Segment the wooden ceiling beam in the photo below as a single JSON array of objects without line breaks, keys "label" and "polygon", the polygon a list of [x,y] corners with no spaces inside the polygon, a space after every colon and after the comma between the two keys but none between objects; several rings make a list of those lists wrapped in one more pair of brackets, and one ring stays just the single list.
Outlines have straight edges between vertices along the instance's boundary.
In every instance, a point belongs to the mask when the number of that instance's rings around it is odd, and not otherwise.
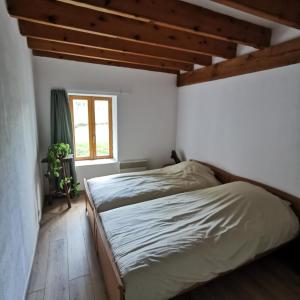
[{"label": "wooden ceiling beam", "polygon": [[229,60],[207,67],[190,72],[185,73],[178,76],[177,86],[179,87],[193,84],[200,83],[236,76],[285,66],[298,63],[300,62],[300,38],[299,38],[286,42],[261,50],[260,50]]},{"label": "wooden ceiling beam", "polygon": [[59,0],[59,1],[104,12],[109,12],[118,15],[140,20],[147,22],[152,22],[157,25],[179,30],[191,33],[195,33],[219,39],[243,44],[258,48],[268,47],[270,45],[271,33],[270,29],[248,22],[227,16],[192,4],[177,0],[167,0],[159,1],[145,0],[141,1],[131,0],[115,0],[111,1],[103,0]]},{"label": "wooden ceiling beam", "polygon": [[214,1],[228,6],[242,11],[248,13],[255,15],[259,17],[265,18],[275,22],[280,23],[287,26],[294,27],[300,29],[300,0],[212,0]]},{"label": "wooden ceiling beam", "polygon": [[190,71],[194,69],[192,64],[178,62],[168,61],[160,59],[154,58],[143,57],[132,54],[124,53],[113,51],[82,46],[76,45],[72,45],[59,42],[43,40],[34,38],[27,38],[28,47],[32,49],[58,53],[75,55],[80,56],[92,58],[99,58],[104,60],[117,61],[129,63],[133,63],[143,65],[178,70],[183,70]]},{"label": "wooden ceiling beam", "polygon": [[98,59],[91,58],[79,56],[67,54],[63,54],[57,53],[38,50],[33,50],[33,55],[36,56],[47,57],[59,59],[76,61],[81,62],[96,64],[107,65],[112,66],[129,68],[146,70],[165,73],[178,74],[178,71],[171,69],[161,68],[149,66],[144,66],[137,64],[132,64],[121,62],[113,61]]},{"label": "wooden ceiling beam", "polygon": [[217,56],[227,58],[235,57],[236,53],[236,44],[229,42],[214,39],[159,26],[110,14],[55,1],[43,0],[7,0],[8,10],[11,15],[17,18],[58,27],[73,29],[84,32],[115,37],[147,44],[164,46],[163,47],[188,51],[192,52]]},{"label": "wooden ceiling beam", "polygon": [[73,30],[44,25],[26,21],[19,20],[19,26],[21,34],[30,37],[73,44],[98,48],[103,49],[119,51],[122,53],[126,53],[139,55],[142,57],[148,57],[159,58],[168,60],[202,65],[205,66],[211,65],[212,61],[212,57],[204,55],[187,52],[150,45],[143,44],[125,40],[81,32]]}]

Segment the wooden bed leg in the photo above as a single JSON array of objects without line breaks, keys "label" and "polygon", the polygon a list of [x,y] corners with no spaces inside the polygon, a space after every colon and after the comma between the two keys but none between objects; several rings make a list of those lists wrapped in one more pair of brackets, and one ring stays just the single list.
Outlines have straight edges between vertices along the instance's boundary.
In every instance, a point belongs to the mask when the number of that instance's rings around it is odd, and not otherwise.
[{"label": "wooden bed leg", "polygon": [[85,194],[85,207],[86,215],[88,212],[88,201],[86,193]]},{"label": "wooden bed leg", "polygon": [[85,210],[87,215],[88,210],[87,205],[87,199],[86,201],[86,205]]}]

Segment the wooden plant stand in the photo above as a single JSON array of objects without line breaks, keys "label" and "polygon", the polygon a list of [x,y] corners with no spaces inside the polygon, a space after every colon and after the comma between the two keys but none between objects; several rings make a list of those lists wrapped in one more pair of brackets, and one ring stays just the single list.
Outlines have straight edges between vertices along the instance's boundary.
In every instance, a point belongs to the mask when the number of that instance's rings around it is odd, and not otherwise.
[{"label": "wooden plant stand", "polygon": [[[53,201],[53,198],[57,198],[64,197],[66,200],[69,209],[70,207],[71,209],[71,205],[70,188],[66,185],[64,185],[64,189],[63,192],[59,191],[58,192],[55,188],[54,189],[55,185],[54,183],[55,179],[50,177],[50,176],[45,175],[45,176],[48,180],[49,192],[48,205],[51,205]],[[73,155],[71,154],[66,157],[61,159],[61,163],[62,167],[61,172],[61,176],[64,177],[69,176],[68,172],[69,168],[68,166],[73,159]],[[48,159],[44,158],[43,160],[42,158],[42,163],[48,163]]]}]

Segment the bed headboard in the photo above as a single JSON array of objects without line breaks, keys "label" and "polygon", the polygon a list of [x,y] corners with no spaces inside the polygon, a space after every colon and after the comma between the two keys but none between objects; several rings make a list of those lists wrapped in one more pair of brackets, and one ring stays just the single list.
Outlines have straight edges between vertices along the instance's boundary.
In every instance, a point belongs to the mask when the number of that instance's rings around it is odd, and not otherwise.
[{"label": "bed headboard", "polygon": [[248,182],[261,187],[265,189],[271,193],[277,196],[282,199],[289,201],[292,205],[292,207],[295,213],[298,217],[300,220],[300,198],[297,197],[287,193],[275,188],[259,182],[246,178],[235,175],[228,172],[212,165],[205,162],[197,161],[211,168],[214,172],[217,179],[222,183],[228,183],[236,181],[243,181]]}]

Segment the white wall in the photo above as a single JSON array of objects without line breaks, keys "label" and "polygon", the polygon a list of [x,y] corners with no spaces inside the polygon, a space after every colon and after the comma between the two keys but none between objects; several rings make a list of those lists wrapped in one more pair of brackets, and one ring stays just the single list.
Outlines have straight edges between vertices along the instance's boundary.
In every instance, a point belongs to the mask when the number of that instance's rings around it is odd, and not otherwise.
[{"label": "white wall", "polygon": [[236,174],[261,181],[296,195],[300,196],[300,64],[226,79],[179,88],[178,103],[177,148],[187,159],[193,158],[212,163]]},{"label": "white wall", "polygon": [[119,163],[117,162],[110,162],[110,160],[103,160],[96,163],[96,165],[93,161],[92,163],[82,164],[82,162],[78,162],[79,166],[78,165],[76,166],[77,180],[80,184],[80,190],[84,190],[84,178],[88,178],[86,179],[97,177],[119,173]]},{"label": "white wall", "polygon": [[[296,195],[300,196],[300,102],[300,64],[251,74],[183,87],[178,89],[177,149],[187,159],[193,158],[209,162],[237,174],[264,182]],[[218,4],[213,1],[201,0],[185,0],[185,1],[211,9],[221,13],[252,22],[272,29],[271,45],[287,41],[300,35],[300,31]],[[253,51],[253,48],[239,45],[237,53],[239,55]],[[214,62],[221,60],[214,58]]]},{"label": "white wall", "polygon": [[[149,160],[150,167],[159,167],[169,160],[170,152],[175,145],[176,127],[176,77],[173,75],[147,71],[99,65],[47,58],[34,57],[34,72],[37,100],[38,123],[41,152],[44,156],[50,143],[50,88],[64,88],[69,91],[96,92],[106,91],[111,92],[121,92],[118,96],[118,144],[119,160],[144,159]],[[103,166],[97,165],[99,174],[103,174]],[[87,174],[81,172],[80,176]],[[113,166],[110,172],[116,167]],[[95,174],[95,167],[92,173]]]},{"label": "white wall", "polygon": [[15,300],[24,299],[27,284],[31,268],[38,231],[39,189],[40,178],[39,173],[39,166],[37,154],[37,143],[36,120],[31,55],[27,47],[25,39],[20,36],[18,29],[17,22],[8,16],[4,2],[0,0],[0,124],[0,241],[0,300]]}]

